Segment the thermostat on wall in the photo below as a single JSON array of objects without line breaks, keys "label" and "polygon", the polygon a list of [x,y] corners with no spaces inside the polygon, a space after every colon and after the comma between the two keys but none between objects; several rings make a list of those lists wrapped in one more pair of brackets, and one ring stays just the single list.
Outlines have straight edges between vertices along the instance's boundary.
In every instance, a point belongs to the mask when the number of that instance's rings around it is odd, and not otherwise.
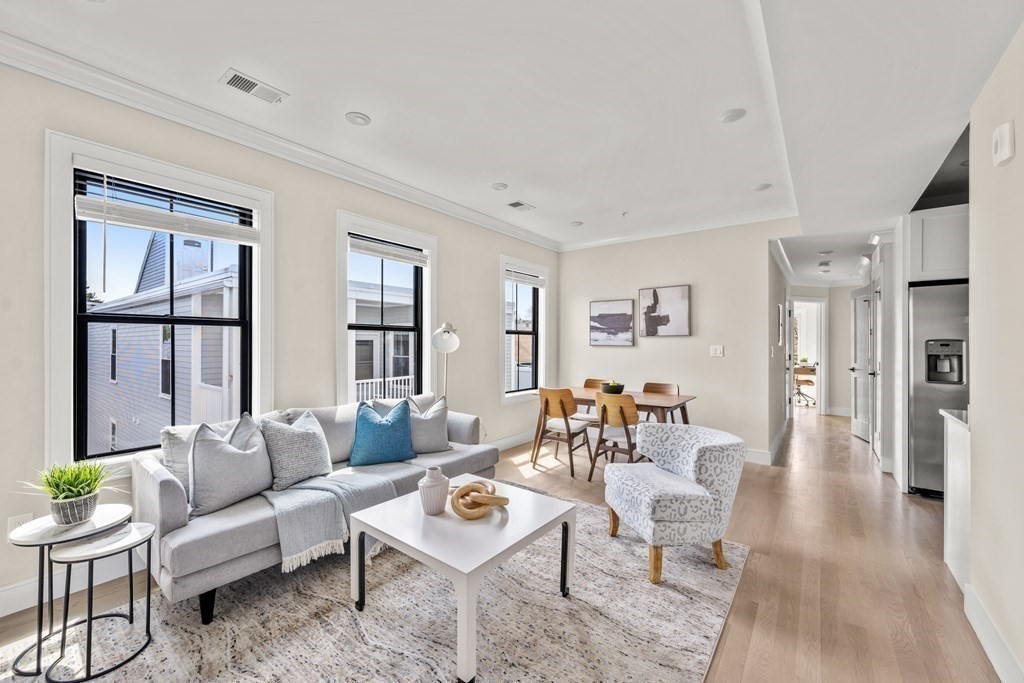
[{"label": "thermostat on wall", "polygon": [[992,160],[994,166],[1004,166],[1012,160],[1015,154],[1014,133],[1014,125],[1012,120],[997,127],[993,132],[992,145]]}]

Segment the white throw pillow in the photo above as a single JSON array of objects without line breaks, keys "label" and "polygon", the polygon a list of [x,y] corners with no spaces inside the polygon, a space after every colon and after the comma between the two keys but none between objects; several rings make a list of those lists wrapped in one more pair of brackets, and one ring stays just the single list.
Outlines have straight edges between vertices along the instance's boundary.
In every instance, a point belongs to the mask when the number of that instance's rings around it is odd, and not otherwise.
[{"label": "white throw pillow", "polygon": [[[413,451],[417,454],[432,453],[452,449],[448,439],[447,429],[448,409],[446,397],[442,397],[435,402],[421,409],[423,403],[418,401],[422,396],[408,397],[405,401],[409,404],[411,417],[411,431]],[[394,406],[390,401],[373,400],[373,409],[384,418]]]},{"label": "white throw pillow", "polygon": [[200,424],[195,433],[189,455],[189,498],[191,502],[190,517],[202,516],[224,508],[258,494],[272,486],[273,482],[271,464],[263,434],[254,419],[246,412],[228,434],[222,436],[208,424]]}]

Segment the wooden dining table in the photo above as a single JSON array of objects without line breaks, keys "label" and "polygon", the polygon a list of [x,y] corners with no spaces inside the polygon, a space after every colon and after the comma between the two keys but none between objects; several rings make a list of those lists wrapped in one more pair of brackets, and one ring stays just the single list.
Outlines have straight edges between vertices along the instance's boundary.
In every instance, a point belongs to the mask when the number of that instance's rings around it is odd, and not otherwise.
[{"label": "wooden dining table", "polygon": [[[675,410],[680,410],[683,424],[689,424],[687,408],[687,403],[695,399],[695,396],[642,392],[633,392],[628,391],[622,392],[632,396],[639,412],[649,412],[654,414],[658,422],[666,423],[668,414]],[[600,393],[600,389],[577,387],[571,387],[574,398],[578,404],[589,406],[596,406],[596,395]]]}]

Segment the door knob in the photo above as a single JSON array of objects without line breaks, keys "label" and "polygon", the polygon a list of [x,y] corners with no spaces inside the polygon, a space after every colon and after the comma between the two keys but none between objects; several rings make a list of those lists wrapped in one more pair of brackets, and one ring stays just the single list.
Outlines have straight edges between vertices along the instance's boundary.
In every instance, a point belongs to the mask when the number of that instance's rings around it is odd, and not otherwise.
[{"label": "door knob", "polygon": [[867,373],[869,377],[870,376],[872,377],[876,376],[877,373],[872,371]]},{"label": "door knob", "polygon": [[853,372],[855,371],[855,367],[851,367],[850,366],[849,371]]}]

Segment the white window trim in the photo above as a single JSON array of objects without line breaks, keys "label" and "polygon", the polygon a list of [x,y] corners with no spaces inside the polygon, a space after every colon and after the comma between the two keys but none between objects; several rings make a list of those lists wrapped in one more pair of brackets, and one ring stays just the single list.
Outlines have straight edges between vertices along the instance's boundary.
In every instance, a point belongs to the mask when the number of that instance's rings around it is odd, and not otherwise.
[{"label": "white window trim", "polygon": [[117,431],[118,425],[116,418],[110,418],[110,427],[108,430],[108,446],[110,451],[114,451],[117,450],[118,442],[120,435]]},{"label": "white window trim", "polygon": [[349,236],[351,232],[420,249],[427,253],[428,263],[423,279],[422,304],[422,357],[418,359],[420,363],[424,392],[433,392],[439,385],[437,355],[430,343],[430,337],[436,328],[438,255],[438,237],[338,209],[337,216],[337,233],[336,338],[337,360],[336,394],[339,405],[355,401],[355,383],[354,352],[350,354],[348,323],[348,268]]},{"label": "white window trim", "polygon": [[[76,163],[93,170],[231,203],[255,210],[261,243],[254,249],[253,270],[253,341],[252,390],[253,410],[261,413],[271,411],[274,403],[273,380],[273,305],[274,193],[268,191],[51,130],[45,132],[44,267],[45,332],[44,457],[47,466],[72,462],[74,455],[74,376],[73,343],[74,315],[74,225],[73,174]],[[133,456],[129,455],[93,459],[115,465],[129,463]],[[123,470],[119,474],[126,478],[130,473]]]},{"label": "white window trim", "polygon": [[537,318],[539,326],[538,335],[537,387],[545,386],[548,362],[547,337],[548,322],[547,315],[547,298],[549,283],[549,267],[519,259],[501,255],[498,276],[499,298],[498,322],[499,328],[498,363],[498,383],[502,405],[509,405],[534,401],[537,394],[536,390],[527,390],[508,393],[504,391],[505,375],[504,377],[506,323],[505,318],[505,274],[507,270],[513,270],[544,279],[545,286],[540,288]]}]

